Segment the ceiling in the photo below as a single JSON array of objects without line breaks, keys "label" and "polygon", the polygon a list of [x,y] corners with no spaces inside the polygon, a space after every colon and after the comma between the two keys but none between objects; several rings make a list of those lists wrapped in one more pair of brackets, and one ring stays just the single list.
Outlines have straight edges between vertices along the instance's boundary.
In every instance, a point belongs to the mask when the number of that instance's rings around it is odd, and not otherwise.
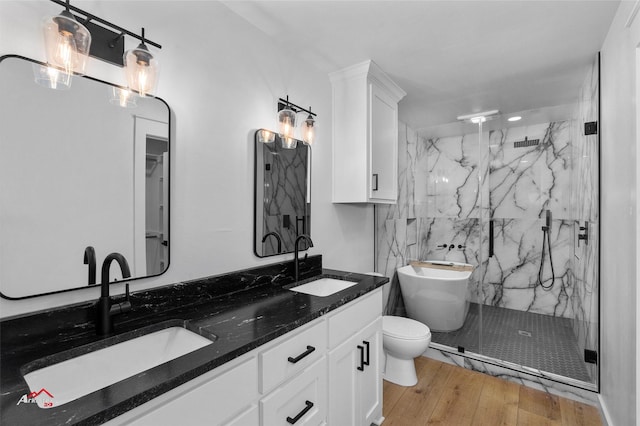
[{"label": "ceiling", "polygon": [[374,60],[408,95],[400,102],[399,119],[420,132],[446,133],[459,115],[499,109],[503,120],[508,114],[519,112],[524,116],[545,115],[547,119],[567,113],[568,106],[576,101],[588,67],[601,47],[618,5],[619,1],[520,1],[516,0],[500,1],[430,1],[426,0],[402,1],[322,1],[308,0],[286,1],[231,1],[222,2],[228,7],[287,49],[327,74],[368,59]]}]

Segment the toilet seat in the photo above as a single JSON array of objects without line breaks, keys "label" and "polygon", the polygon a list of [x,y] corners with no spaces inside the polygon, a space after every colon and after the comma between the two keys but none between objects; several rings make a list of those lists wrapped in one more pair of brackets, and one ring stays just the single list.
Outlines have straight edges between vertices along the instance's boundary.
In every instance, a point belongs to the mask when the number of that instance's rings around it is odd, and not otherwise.
[{"label": "toilet seat", "polygon": [[390,316],[383,316],[383,334],[393,338],[405,340],[422,340],[431,336],[431,333],[429,327],[418,321],[404,317]]}]

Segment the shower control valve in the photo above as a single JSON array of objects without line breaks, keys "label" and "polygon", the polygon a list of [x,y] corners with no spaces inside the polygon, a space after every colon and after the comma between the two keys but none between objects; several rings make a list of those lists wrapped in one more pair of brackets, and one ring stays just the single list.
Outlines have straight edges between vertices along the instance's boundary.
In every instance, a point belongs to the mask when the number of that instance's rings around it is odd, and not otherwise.
[{"label": "shower control valve", "polygon": [[461,250],[466,249],[466,245],[459,244],[458,246],[458,250],[459,249]]},{"label": "shower control valve", "polygon": [[588,244],[588,240],[589,240],[588,234],[589,230],[588,221],[584,221],[584,226],[579,226],[579,230],[583,232],[582,234],[578,233],[578,245],[581,240],[585,242],[585,244]]}]

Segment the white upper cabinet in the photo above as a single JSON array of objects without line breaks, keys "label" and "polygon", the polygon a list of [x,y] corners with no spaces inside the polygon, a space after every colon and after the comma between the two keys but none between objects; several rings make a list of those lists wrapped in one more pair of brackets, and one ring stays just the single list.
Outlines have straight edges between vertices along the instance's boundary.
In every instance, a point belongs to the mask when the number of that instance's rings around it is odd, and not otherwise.
[{"label": "white upper cabinet", "polygon": [[333,96],[333,135],[333,203],[396,203],[398,187],[397,169],[398,165],[398,102],[407,94],[395,83],[373,61],[369,60],[330,74]]}]

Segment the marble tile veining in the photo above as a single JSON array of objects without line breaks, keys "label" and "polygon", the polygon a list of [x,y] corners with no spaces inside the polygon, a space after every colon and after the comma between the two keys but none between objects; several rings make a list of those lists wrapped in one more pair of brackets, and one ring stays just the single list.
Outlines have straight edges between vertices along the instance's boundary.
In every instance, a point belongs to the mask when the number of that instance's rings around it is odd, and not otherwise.
[{"label": "marble tile veining", "polygon": [[[583,135],[584,122],[598,120],[598,59],[590,67],[584,82],[573,119],[486,131],[480,137],[477,133],[431,139],[424,138],[404,123],[399,125],[399,197],[396,205],[375,206],[376,270],[391,278],[396,268],[414,259],[450,260],[470,263],[476,266],[469,281],[468,300],[485,305],[569,319],[580,351],[598,348],[598,142],[597,135]],[[543,251],[547,211],[551,212],[548,248]],[[590,381],[597,382],[597,365],[589,364],[587,368]],[[589,237],[588,244],[577,236],[585,234]],[[410,226],[416,226],[416,236]],[[489,256],[490,244],[494,253]],[[490,230],[494,240],[489,240]]]}]

